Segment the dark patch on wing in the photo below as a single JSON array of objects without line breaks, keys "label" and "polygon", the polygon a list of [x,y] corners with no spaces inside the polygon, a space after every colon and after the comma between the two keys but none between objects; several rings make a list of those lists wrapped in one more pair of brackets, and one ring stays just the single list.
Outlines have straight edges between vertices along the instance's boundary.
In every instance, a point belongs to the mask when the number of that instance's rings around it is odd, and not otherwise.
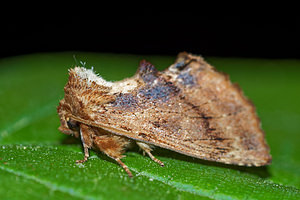
[{"label": "dark patch on wing", "polygon": [[148,100],[161,100],[164,102],[168,100],[169,100],[169,98],[178,94],[180,90],[170,82],[166,82],[162,80],[157,80],[159,81],[155,84],[151,85],[147,85],[139,90],[138,93],[139,96]]},{"label": "dark patch on wing", "polygon": [[148,134],[140,132],[139,134],[138,132],[138,136],[144,138],[142,139],[149,141],[152,137],[153,139],[153,134]]},{"label": "dark patch on wing", "polygon": [[114,102],[113,101],[112,106],[117,107],[124,109],[136,108],[138,106],[137,102],[137,98],[130,93],[120,93],[116,98]]},{"label": "dark patch on wing", "polygon": [[195,59],[186,60],[188,58],[185,58],[185,60],[179,62],[175,63],[174,67],[179,70],[181,71],[182,70],[186,68],[191,62],[196,61],[197,63],[197,60]]},{"label": "dark patch on wing", "polygon": [[209,141],[213,140],[218,141],[222,141],[220,142],[227,140],[233,140],[231,138],[227,138],[215,137],[208,137],[210,138],[206,138],[192,139],[188,138],[190,139],[185,139],[182,141],[191,141],[191,142],[196,140]]},{"label": "dark patch on wing", "polygon": [[190,75],[191,74],[187,71],[181,73],[177,76],[177,79],[180,79],[180,81],[178,81],[184,85],[191,86],[195,85],[196,82],[194,76]]},{"label": "dark patch on wing", "polygon": [[212,132],[216,130],[216,128],[208,128],[208,132]]},{"label": "dark patch on wing", "polygon": [[244,132],[244,136],[245,137],[241,138],[241,142],[244,148],[248,150],[250,150],[257,149],[258,147],[259,142],[255,140],[257,139],[253,136],[256,134],[246,132],[245,134]]},{"label": "dark patch on wing", "polygon": [[146,84],[152,83],[156,78],[157,80],[158,74],[158,70],[150,63],[144,60],[143,59],[140,63],[139,70],[138,68],[138,73],[143,80]]},{"label": "dark patch on wing", "polygon": [[[221,133],[214,132],[217,130],[213,127],[211,127],[210,120],[211,120],[214,118],[210,116],[207,116],[204,112],[200,110],[199,106],[197,106],[190,102],[185,99],[185,97],[182,97],[180,98],[196,112],[199,115],[191,118],[200,118],[204,120],[201,120],[201,124],[204,129],[204,135],[208,138],[222,138],[218,135]],[[215,141],[217,141],[216,139]]]},{"label": "dark patch on wing", "polygon": [[132,129],[127,127],[127,126],[122,125],[119,127],[127,131],[132,131]]},{"label": "dark patch on wing", "polygon": [[174,66],[175,68],[181,70],[185,68],[186,66],[185,62],[183,61],[181,61],[174,64]]},{"label": "dark patch on wing", "polygon": [[159,128],[161,126],[159,121],[155,121],[151,123],[157,128]]}]

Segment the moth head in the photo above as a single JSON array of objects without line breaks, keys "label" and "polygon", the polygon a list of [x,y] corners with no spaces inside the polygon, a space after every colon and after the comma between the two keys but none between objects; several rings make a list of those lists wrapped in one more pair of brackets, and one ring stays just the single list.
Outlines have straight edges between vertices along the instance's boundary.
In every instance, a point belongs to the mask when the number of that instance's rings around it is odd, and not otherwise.
[{"label": "moth head", "polygon": [[60,131],[67,135],[71,135],[77,137],[79,136],[80,127],[80,123],[68,117],[66,118],[62,117],[60,121],[61,121],[61,126],[59,128]]},{"label": "moth head", "polygon": [[59,106],[57,107],[57,111],[59,115],[60,119],[60,124],[59,131],[67,135],[72,135],[76,137],[80,136],[79,135],[79,128],[80,124],[76,121],[67,116],[70,114],[70,108],[66,102],[64,98],[62,101],[61,99]]},{"label": "moth head", "polygon": [[69,118],[66,119],[67,125],[67,127],[71,130],[77,132],[79,132],[80,127],[79,126],[79,122],[76,121]]}]

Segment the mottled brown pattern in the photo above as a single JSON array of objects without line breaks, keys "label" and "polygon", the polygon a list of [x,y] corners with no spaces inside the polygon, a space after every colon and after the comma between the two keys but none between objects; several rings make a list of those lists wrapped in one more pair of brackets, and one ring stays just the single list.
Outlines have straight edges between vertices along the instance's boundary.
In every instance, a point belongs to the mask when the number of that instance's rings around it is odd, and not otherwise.
[{"label": "mottled brown pattern", "polygon": [[[112,84],[108,86],[96,84],[80,77],[73,68],[70,72],[69,80],[65,88],[65,98],[59,103],[58,111],[61,122],[60,130],[64,133],[78,135],[80,134],[69,129],[67,121],[71,119],[92,128],[87,133],[98,136],[92,137],[92,147],[101,150],[121,164],[128,173],[120,159],[123,151],[128,145],[130,139],[169,149],[193,157],[230,164],[253,166],[260,166],[270,164],[271,158],[254,106],[243,94],[242,90],[236,85],[231,83],[227,75],[219,72],[200,57],[185,53],[180,53],[175,63],[163,72],[157,71],[154,66],[143,60],[135,76]],[[121,85],[126,86],[135,86],[123,89]],[[102,130],[101,136],[99,136],[99,130]]]}]

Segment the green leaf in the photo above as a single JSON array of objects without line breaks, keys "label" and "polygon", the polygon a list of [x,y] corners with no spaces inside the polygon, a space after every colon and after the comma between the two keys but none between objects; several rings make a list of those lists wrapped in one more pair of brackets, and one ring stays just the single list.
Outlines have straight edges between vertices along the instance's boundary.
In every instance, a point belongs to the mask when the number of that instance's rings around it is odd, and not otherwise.
[{"label": "green leaf", "polygon": [[35,54],[4,59],[0,60],[0,191],[1,199],[183,199],[300,199],[300,151],[298,147],[300,140],[300,108],[299,104],[300,94],[300,61],[294,60],[229,59],[221,58],[211,58],[207,60],[218,69],[229,74],[232,80],[239,83],[246,95],[250,97],[256,106],[271,149],[273,161],[269,167],[241,167],[205,161],[188,157],[174,152],[158,148],[152,153],[166,164],[163,168],[153,162],[136,149],[129,150],[123,160],[134,174],[134,178],[130,179],[121,167],[112,160],[100,153],[92,153],[89,161],[83,164],[75,164],[75,160],[82,159],[83,154],[80,142],[64,135],[58,131],[59,121],[56,110],[59,100],[63,98],[63,89],[68,77],[67,70],[80,61],[86,62],[87,67],[94,66],[95,70],[104,78],[110,80],[119,80],[134,74],[140,60],[145,58],[162,70],[172,63],[175,57],[145,56],[83,53],[77,52],[75,61],[72,53]]}]

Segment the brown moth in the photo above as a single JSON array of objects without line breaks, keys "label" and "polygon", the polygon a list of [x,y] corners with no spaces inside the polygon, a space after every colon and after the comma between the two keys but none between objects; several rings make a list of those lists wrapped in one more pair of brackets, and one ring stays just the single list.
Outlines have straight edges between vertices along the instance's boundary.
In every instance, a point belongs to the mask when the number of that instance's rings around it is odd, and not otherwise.
[{"label": "brown moth", "polygon": [[157,71],[153,65],[145,61],[141,61],[138,70],[133,77],[116,82],[110,82],[106,81],[89,69],[78,67],[69,70],[69,79],[64,89],[65,93],[64,99],[61,100],[57,109],[61,124],[59,130],[64,133],[80,137],[83,145],[84,153],[84,159],[76,162],[81,163],[87,161],[90,147],[102,151],[121,165],[131,178],[132,176],[130,170],[121,160],[126,149],[130,144],[135,142],[151,159],[163,166],[162,162],[154,157],[151,153],[153,146],[157,146],[181,153],[192,157],[229,164],[248,166],[263,166],[271,163],[271,157],[254,106],[243,94],[240,88],[236,85],[231,83],[227,75],[219,72],[200,57],[185,53],[180,53],[175,63],[163,72]]}]

